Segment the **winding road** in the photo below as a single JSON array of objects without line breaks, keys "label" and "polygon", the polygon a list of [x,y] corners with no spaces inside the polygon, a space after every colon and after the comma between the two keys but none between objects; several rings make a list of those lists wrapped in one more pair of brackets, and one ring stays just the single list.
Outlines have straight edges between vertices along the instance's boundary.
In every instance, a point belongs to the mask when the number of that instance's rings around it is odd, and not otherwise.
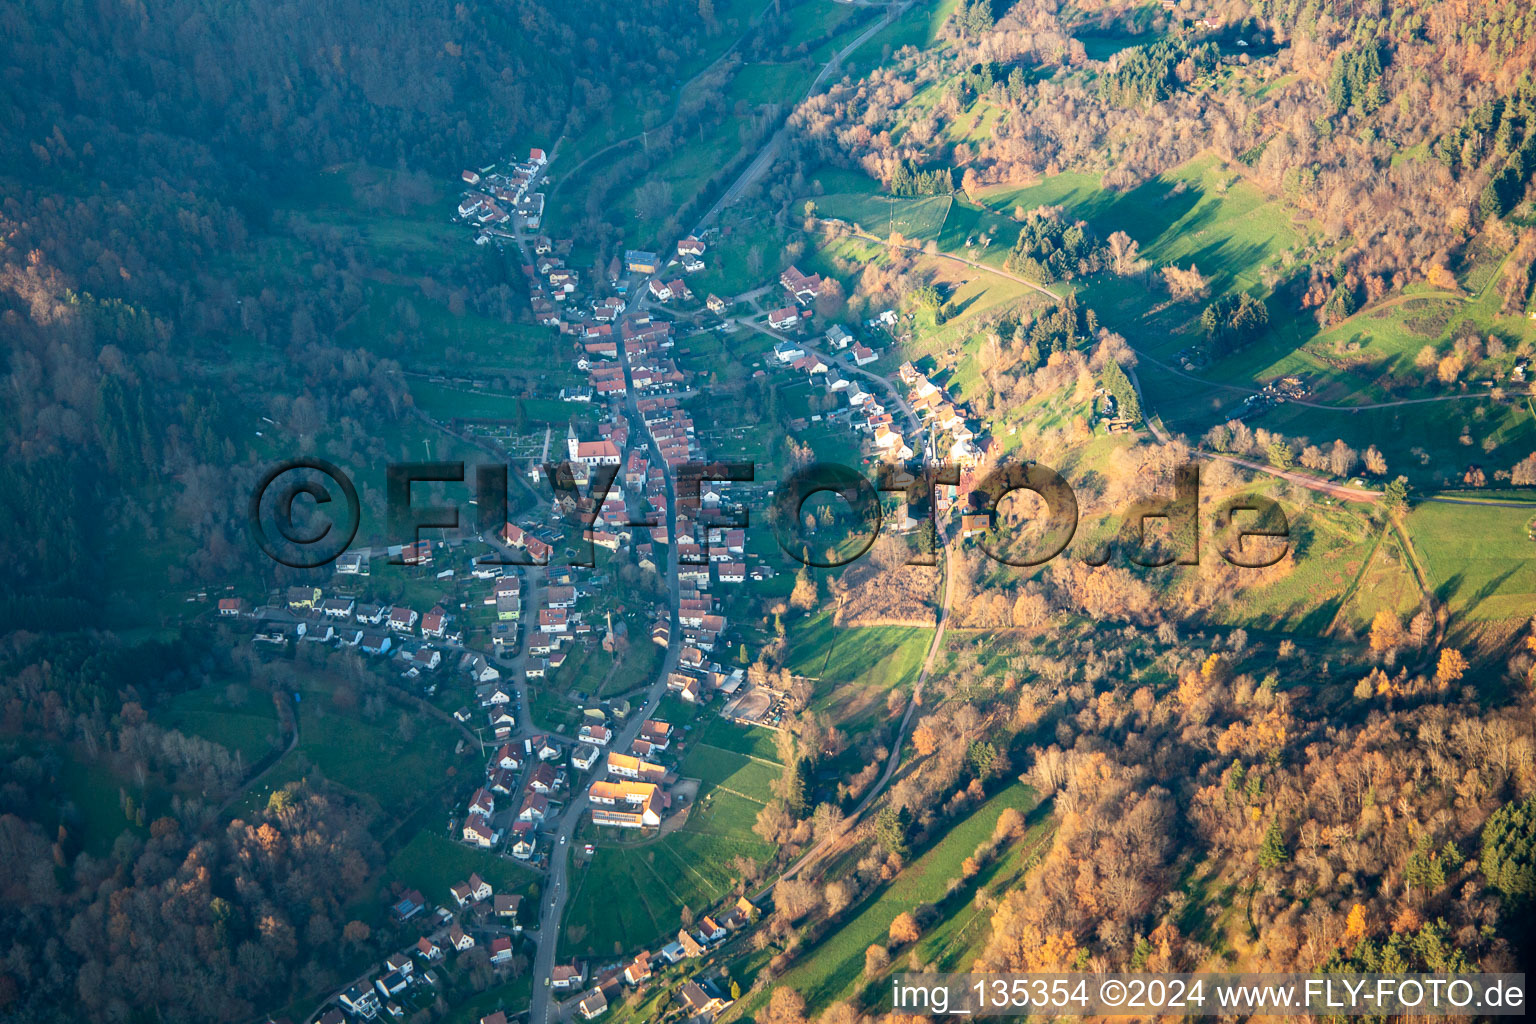
[{"label": "winding road", "polygon": [[[941,524],[936,535],[936,547],[944,552],[943,587],[936,614],[933,638],[915,683],[911,699],[898,725],[883,772],[845,820],[845,827],[836,834],[818,841],[805,851],[780,874],[779,879],[792,879],[813,867],[835,850],[848,828],[865,814],[894,777],[900,765],[903,745],[915,712],[922,702],[923,691],[941,649],[949,620],[954,570],[951,545]],[[906,419],[911,438],[925,435],[926,429],[910,404],[888,377],[855,365],[851,360],[841,360],[800,338],[793,338],[751,319],[742,319],[741,324],[778,340],[788,340],[842,372],[861,377],[875,384]],[[760,289],[736,297],[736,301],[749,301],[756,307],[756,299],[764,290]],[[754,894],[755,901],[772,890],[777,881],[765,885]]]},{"label": "winding road", "polygon": [[[787,121],[775,131],[752,161],[700,219],[690,234],[699,236],[720,213],[723,209],[734,202],[770,168],[789,132]],[[790,110],[811,96],[833,71],[840,67],[843,60],[907,10],[917,0],[905,0],[905,2],[889,7],[885,16],[876,20],[849,43],[834,53]]]},{"label": "winding road", "polygon": [[281,697],[277,691],[272,694],[274,702],[286,701],[288,706],[288,716],[292,724],[291,736],[282,751],[269,754],[270,762],[258,770],[235,790],[217,809],[218,816],[222,817],[232,805],[238,801],[275,768],[295,749],[299,741],[299,710],[291,693],[283,691]]},{"label": "winding road", "polygon": [[550,209],[554,210],[554,198],[567,181],[575,179],[586,166],[604,156],[643,139],[649,132],[661,130],[675,120],[683,98],[693,85],[720,65],[734,52],[753,30],[777,0],[773,0],[749,21],[746,30],[731,43],[729,47],[697,73],[678,86],[668,120],[655,128],[631,135],[608,144],[589,154],[563,174],[549,188],[546,199]]}]

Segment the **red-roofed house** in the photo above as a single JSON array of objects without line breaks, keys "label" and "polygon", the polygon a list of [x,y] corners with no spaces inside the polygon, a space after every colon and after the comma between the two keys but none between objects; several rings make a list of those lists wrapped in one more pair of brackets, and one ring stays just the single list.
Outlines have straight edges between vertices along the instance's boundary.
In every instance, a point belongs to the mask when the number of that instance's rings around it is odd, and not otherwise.
[{"label": "red-roofed house", "polygon": [[774,329],[783,330],[795,327],[799,323],[800,315],[796,308],[791,306],[774,310],[769,314],[768,321],[769,326]]}]

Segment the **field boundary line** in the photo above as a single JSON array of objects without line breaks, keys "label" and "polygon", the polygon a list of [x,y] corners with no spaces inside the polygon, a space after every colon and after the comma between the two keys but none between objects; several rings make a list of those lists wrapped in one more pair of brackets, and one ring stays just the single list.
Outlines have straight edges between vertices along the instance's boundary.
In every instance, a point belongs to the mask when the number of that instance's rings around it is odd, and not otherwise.
[{"label": "field boundary line", "polygon": [[695,749],[703,747],[742,757],[759,764],[770,767],[782,769],[784,765],[779,762],[768,760],[751,754],[722,747],[701,740],[696,742]]},{"label": "field boundary line", "polygon": [[[713,894],[716,886],[711,884],[710,880],[685,860],[674,850],[662,843],[661,848],[688,874],[695,878],[702,889],[709,894],[712,900],[719,898]],[[688,901],[679,898],[679,902],[686,906]]]},{"label": "field boundary line", "polygon": [[732,794],[738,797],[763,806],[767,806],[768,801],[738,791],[723,785],[716,784],[713,788],[716,790]]},{"label": "field boundary line", "polygon": [[[688,902],[661,877],[652,864],[648,862],[642,857],[638,860],[648,872],[653,876],[663,889],[671,895],[681,905],[686,906]],[[657,916],[652,912],[652,917],[655,921]],[[659,843],[655,846],[663,845]],[[649,905],[647,908],[649,913]]]},{"label": "field boundary line", "polygon": [[[1035,827],[1043,829],[1043,834],[1025,850],[1021,851],[1021,859],[1018,870],[1004,882],[1020,882],[1035,865],[1034,860],[1044,842],[1054,836],[1057,829],[1051,816],[1047,816],[1046,821]],[[973,910],[971,917],[955,931],[953,939],[958,940],[964,937],[977,922],[984,919],[990,922],[990,916],[987,910]],[[1027,833],[1018,841],[1022,844],[1029,837]],[[986,888],[988,886],[978,886],[977,893]]]},{"label": "field boundary line", "polygon": [[1376,532],[1373,542],[1358,571],[1340,596],[1340,603],[1329,623],[1322,633],[1327,636],[1331,636],[1348,608],[1361,583],[1374,561],[1381,546],[1382,541],[1389,529],[1384,524],[1382,528]]}]

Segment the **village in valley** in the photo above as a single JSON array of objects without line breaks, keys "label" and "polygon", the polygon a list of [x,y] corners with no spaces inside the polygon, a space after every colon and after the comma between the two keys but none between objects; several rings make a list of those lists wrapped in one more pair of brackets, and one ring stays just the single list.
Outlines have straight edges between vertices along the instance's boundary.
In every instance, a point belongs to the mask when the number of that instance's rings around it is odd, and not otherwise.
[{"label": "village in valley", "polygon": [[[988,206],[949,173],[927,193],[823,164],[814,178],[732,215],[728,208],[773,163],[745,160],[717,183],[715,207],[689,201],[670,216],[622,217],[598,243],[564,184],[603,159],[560,141],[463,171],[434,201],[446,243],[494,266],[514,303],[483,319],[489,352],[449,369],[407,366],[414,418],[431,432],[424,450],[475,454],[507,469],[501,514],[457,529],[369,539],[325,570],[218,602],[219,615],[267,659],[302,659],[333,675],[368,672],[410,727],[429,722],[441,755],[436,797],[402,823],[416,835],[394,849],[380,895],[398,951],[310,1009],[303,1024],[428,1017],[458,1024],[704,1022],[760,1013],[780,970],[835,932],[796,910],[795,886],[926,894],[900,909],[923,913],[965,889],[997,846],[1018,842],[1015,884],[1029,868],[1023,837],[1051,827],[1049,811],[999,839],[998,812],[1038,806],[980,730],[953,752],[938,727],[912,749],[968,767],[942,814],[995,838],[925,834],[961,877],[907,883],[904,835],[915,813],[876,802],[885,785],[916,787],[897,772],[912,721],[947,721],[943,703],[1011,692],[1021,677],[1047,672],[1031,653],[990,664],[974,630],[942,647],[951,614],[968,628],[1032,628],[1048,619],[1039,576],[1002,596],[964,590],[990,581],[975,549],[1007,519],[976,481],[1004,458],[1054,450],[1095,488],[1135,464],[1130,449],[1163,430],[1141,407],[1136,353],[1077,296],[1113,310],[1169,276],[1210,297],[1198,270],[1148,264],[1124,231],[1099,243],[1044,184]],[[775,500],[797,471],[832,462],[879,483],[877,546],[859,567],[818,576],[805,569],[815,548],[833,552],[851,519],[842,501],[804,502],[789,523]],[[1318,398],[1315,376],[1296,371],[1210,400],[1228,434]],[[855,981],[825,982],[828,970],[879,980],[890,970],[899,911],[882,903],[885,923],[822,965],[802,963],[822,1008]],[[1295,473],[1285,438],[1259,430],[1278,476],[1325,497],[1375,495]],[[971,964],[982,940],[956,922],[986,920],[958,895],[947,912],[952,964]],[[1181,325],[1170,380],[1210,371],[1214,333],[1192,342]],[[935,662],[970,676],[928,709],[921,693]],[[294,743],[317,710],[293,693]],[[1263,464],[1222,451],[1211,459],[1262,472]],[[844,858],[826,875],[795,873],[833,855]],[[770,207],[780,210],[771,229],[752,222]],[[1171,315],[1159,292],[1148,316]],[[1027,696],[1018,717],[1039,720]]]},{"label": "village in valley", "polygon": [[1529,955],[1536,838],[1536,12],[1519,3],[1142,0],[555,0],[337,8],[233,0],[218,4],[32,4],[8,26],[0,292],[4,522],[17,554],[0,591],[0,1020],[21,1024],[909,1024],[928,1015],[898,998],[918,978],[1370,974],[1507,978]]},{"label": "village in valley", "polygon": [[[841,432],[852,464],[898,466],[920,454],[973,468],[983,449],[965,408],[908,361],[887,377],[875,367],[901,323],[894,310],[861,324],[821,323],[814,309],[824,279],[793,267],[741,296],[697,295],[687,280],[708,266],[711,231],[702,227],[665,253],[628,249],[594,282],[566,263],[573,246],[544,215],[551,154],[534,147],[525,160],[464,171],[456,216],[474,244],[508,251],[526,278],[532,319],[556,333],[579,382],[559,391],[572,416],[562,436],[551,426],[533,457],[508,457],[519,511],[490,536],[462,531],[342,554],[329,585],[290,585],[265,605],[232,596],[218,602],[220,618],[252,622],[250,640],[280,657],[288,647],[318,645],[361,653],[399,690],[456,726],[458,755],[478,751],[483,771],[463,786],[446,834],[456,845],[522,866],[538,884],[507,894],[472,871],[440,906],[414,888],[396,887],[389,913],[396,928],[420,937],[341,992],[315,1016],[321,1023],[398,1018],[438,998],[444,964],[478,949],[495,976],[534,973],[533,1000],[591,1020],[665,968],[682,1016],[710,1020],[732,1002],[733,984],[720,971],[689,967],[758,916],[758,906],[739,891],[687,914],[692,924],[619,958],[557,956],[565,900],[598,850],[630,836],[664,837],[696,813],[700,780],[683,777],[683,760],[701,725],[696,708],[738,726],[772,730],[784,711],[786,694],[747,672],[760,632],[736,623],[759,606],[742,587],[772,582],[784,564],[764,523],[775,483],[760,470],[752,480],[680,479],[715,458],[695,417],[711,413],[700,382],[679,359],[692,338],[744,331],[765,337],[753,377],[821,395],[813,419]],[[435,594],[430,607],[372,602],[371,576],[407,573],[413,592]],[[506,439],[499,424],[454,422],[482,444]],[[603,678],[566,678],[600,651],[609,667]],[[962,488],[943,484],[935,496],[940,516],[955,512]],[[910,536],[921,525],[897,503],[893,530]],[[623,690],[610,685],[627,663],[640,668]],[[501,1024],[510,1017],[501,1009],[479,1016],[480,1024]],[[688,724],[667,720],[667,708],[687,708]]]}]

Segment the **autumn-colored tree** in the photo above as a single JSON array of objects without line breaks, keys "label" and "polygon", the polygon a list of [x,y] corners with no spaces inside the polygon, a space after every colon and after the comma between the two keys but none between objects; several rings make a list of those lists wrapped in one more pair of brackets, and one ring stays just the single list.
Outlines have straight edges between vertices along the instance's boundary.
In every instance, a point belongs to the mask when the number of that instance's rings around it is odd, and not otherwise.
[{"label": "autumn-colored tree", "polygon": [[889,929],[889,937],[892,945],[903,945],[917,941],[921,934],[920,929],[913,915],[909,912],[902,912],[892,922]]},{"label": "autumn-colored tree", "polygon": [[1352,943],[1364,938],[1368,930],[1368,925],[1366,913],[1364,906],[1357,902],[1353,906],[1347,917],[1345,932],[1347,940]]},{"label": "autumn-colored tree", "polygon": [[865,951],[864,971],[867,978],[873,977],[888,967],[891,961],[888,949],[884,946],[879,944],[871,944]]},{"label": "autumn-colored tree", "polygon": [[764,1019],[765,1024],[806,1024],[806,1006],[804,998],[795,990],[779,985],[771,993]]},{"label": "autumn-colored tree", "polygon": [[822,899],[822,891],[815,883],[798,879],[789,879],[778,882],[774,888],[774,899],[775,909],[785,921],[792,923],[821,907]]},{"label": "autumn-colored tree", "polygon": [[1454,648],[1446,648],[1441,651],[1436,670],[1435,679],[1439,686],[1446,687],[1460,680],[1468,669],[1468,664],[1465,658],[1459,650]]},{"label": "autumn-colored tree", "polygon": [[1442,262],[1436,261],[1431,263],[1424,268],[1425,276],[1429,284],[1437,288],[1453,290],[1457,289],[1457,282],[1453,273]]},{"label": "autumn-colored tree", "polygon": [[817,1024],[856,1024],[860,1019],[859,1013],[847,1002],[840,1001],[832,1004],[825,1009],[817,1019]]},{"label": "autumn-colored tree", "polygon": [[793,824],[793,819],[781,800],[776,799],[771,801],[758,812],[753,828],[754,833],[768,843],[778,843],[783,835]]},{"label": "autumn-colored tree", "polygon": [[790,606],[795,609],[805,611],[814,607],[817,600],[817,589],[816,584],[807,567],[802,566],[796,578],[789,600]]},{"label": "autumn-colored tree", "polygon": [[1078,959],[1079,947],[1071,935],[1064,931],[1047,934],[1037,948],[1027,956],[1027,969],[1033,971],[1056,972],[1072,969]]},{"label": "autumn-colored tree", "polygon": [[1383,608],[1373,617],[1370,633],[1370,648],[1373,652],[1381,653],[1402,645],[1406,636],[1401,620],[1391,609]]},{"label": "autumn-colored tree", "polygon": [[1193,263],[1187,271],[1172,264],[1162,269],[1162,276],[1172,298],[1178,301],[1195,301],[1205,297],[1209,292],[1209,283]]},{"label": "autumn-colored tree", "polygon": [[1203,697],[1206,690],[1205,681],[1201,674],[1193,672],[1186,672],[1181,678],[1176,693],[1177,700],[1187,708],[1199,702]]},{"label": "autumn-colored tree", "polygon": [[843,315],[846,309],[846,297],[842,285],[836,278],[826,277],[815,300],[815,308],[818,316],[826,320],[834,320]]},{"label": "autumn-colored tree", "polygon": [[939,739],[938,732],[925,722],[916,727],[912,734],[913,743],[918,755],[926,757],[931,755],[938,749]]},{"label": "autumn-colored tree", "polygon": [[994,840],[1010,840],[1018,838],[1024,834],[1026,824],[1023,814],[1016,808],[1009,807],[1004,809],[999,816],[993,832]]}]

